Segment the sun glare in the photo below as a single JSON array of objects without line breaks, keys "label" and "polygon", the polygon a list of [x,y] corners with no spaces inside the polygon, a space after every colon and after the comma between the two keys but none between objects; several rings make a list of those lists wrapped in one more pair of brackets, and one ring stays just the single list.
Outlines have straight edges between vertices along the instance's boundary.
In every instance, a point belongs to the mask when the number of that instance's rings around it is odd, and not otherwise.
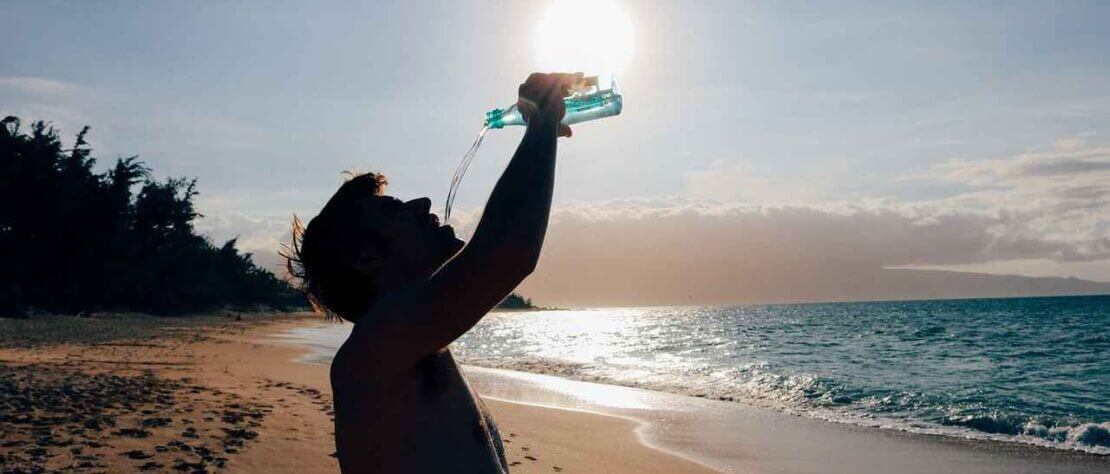
[{"label": "sun glare", "polygon": [[633,53],[633,30],[631,20],[621,5],[611,0],[555,0],[546,10],[536,29],[535,46],[538,66],[545,71],[583,72],[589,75],[607,76],[621,73]]}]

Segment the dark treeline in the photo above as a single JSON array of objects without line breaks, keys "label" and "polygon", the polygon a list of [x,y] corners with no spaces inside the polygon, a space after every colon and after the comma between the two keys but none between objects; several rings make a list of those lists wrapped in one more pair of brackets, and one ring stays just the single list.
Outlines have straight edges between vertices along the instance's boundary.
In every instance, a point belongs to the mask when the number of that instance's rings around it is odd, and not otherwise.
[{"label": "dark treeline", "polygon": [[289,309],[306,306],[303,296],[277,277],[253,263],[249,254],[238,253],[233,239],[218,247],[194,232],[193,221],[199,216],[192,201],[197,194],[195,179],[170,178],[162,181],[151,178],[150,169],[135,157],[118,159],[110,170],[100,174],[93,171],[95,160],[86,141],[87,127],[78,133],[73,147],[65,150],[56,130],[43,122],[35,122],[26,131],[18,118],[6,117],[0,125],[0,316],[25,314],[29,309],[70,313],[94,310],[126,310],[168,314],[227,307]]},{"label": "dark treeline", "polygon": [[497,307],[501,309],[535,309],[530,298],[525,298],[518,294],[513,292],[500,302]]}]

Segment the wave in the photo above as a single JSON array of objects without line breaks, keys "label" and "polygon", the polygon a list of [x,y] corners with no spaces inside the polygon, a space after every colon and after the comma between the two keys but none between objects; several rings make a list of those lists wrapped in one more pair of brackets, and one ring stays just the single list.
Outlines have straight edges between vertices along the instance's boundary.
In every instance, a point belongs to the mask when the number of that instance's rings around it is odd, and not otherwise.
[{"label": "wave", "polygon": [[571,362],[539,358],[476,357],[456,354],[462,364],[545,374],[577,380],[618,385],[730,402],[737,402],[800,416],[805,416],[834,422],[923,434],[1026,444],[1055,449],[1077,451],[1110,456],[1110,422],[1066,422],[1006,413],[967,413],[938,416],[934,419],[922,419],[905,413],[912,410],[950,413],[952,408],[931,404],[918,393],[861,393],[816,376],[776,374],[760,363],[748,364],[722,371],[676,374],[657,373],[641,368]]},{"label": "wave", "polygon": [[1071,445],[1079,445],[1105,447],[1110,447],[1110,422],[1097,423],[1085,423],[1074,426],[1056,427],[1048,427],[1028,421],[1022,428],[1022,434],[1027,435]]}]

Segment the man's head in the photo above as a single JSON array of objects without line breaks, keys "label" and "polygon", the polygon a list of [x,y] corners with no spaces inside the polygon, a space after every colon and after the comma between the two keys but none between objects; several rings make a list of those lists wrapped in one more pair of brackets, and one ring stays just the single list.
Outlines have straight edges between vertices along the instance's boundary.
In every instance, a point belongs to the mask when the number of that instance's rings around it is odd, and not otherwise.
[{"label": "man's head", "polygon": [[295,221],[293,245],[286,254],[288,271],[302,280],[304,289],[315,307],[326,314],[355,322],[385,292],[428,277],[462,248],[463,242],[456,238],[451,226],[440,226],[438,218],[430,212],[431,201],[426,197],[405,202],[382,194],[387,181],[382,174],[366,173],[352,178],[343,184],[321,211],[302,231]]}]

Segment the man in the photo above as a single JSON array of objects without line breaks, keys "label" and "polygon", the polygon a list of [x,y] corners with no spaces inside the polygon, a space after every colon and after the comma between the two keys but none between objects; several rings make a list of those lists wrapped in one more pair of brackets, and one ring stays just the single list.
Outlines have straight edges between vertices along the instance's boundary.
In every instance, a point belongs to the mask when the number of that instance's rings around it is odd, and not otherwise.
[{"label": "man", "polygon": [[579,74],[533,74],[520,86],[518,106],[529,123],[523,139],[493,191],[471,241],[465,245],[429,211],[431,202],[427,197],[406,202],[382,195],[385,178],[373,172],[355,177],[344,183],[293,244],[290,271],[301,278],[313,304],[326,313],[354,322],[354,329],[332,362],[331,379],[334,394],[336,443],[340,468],[345,472],[503,472],[508,470],[499,433],[477,395],[469,387],[446,346],[474,325],[534,270],[546,231],[552,195],[557,136],[570,136],[571,130],[560,123],[565,112],[562,100],[583,75]]}]

